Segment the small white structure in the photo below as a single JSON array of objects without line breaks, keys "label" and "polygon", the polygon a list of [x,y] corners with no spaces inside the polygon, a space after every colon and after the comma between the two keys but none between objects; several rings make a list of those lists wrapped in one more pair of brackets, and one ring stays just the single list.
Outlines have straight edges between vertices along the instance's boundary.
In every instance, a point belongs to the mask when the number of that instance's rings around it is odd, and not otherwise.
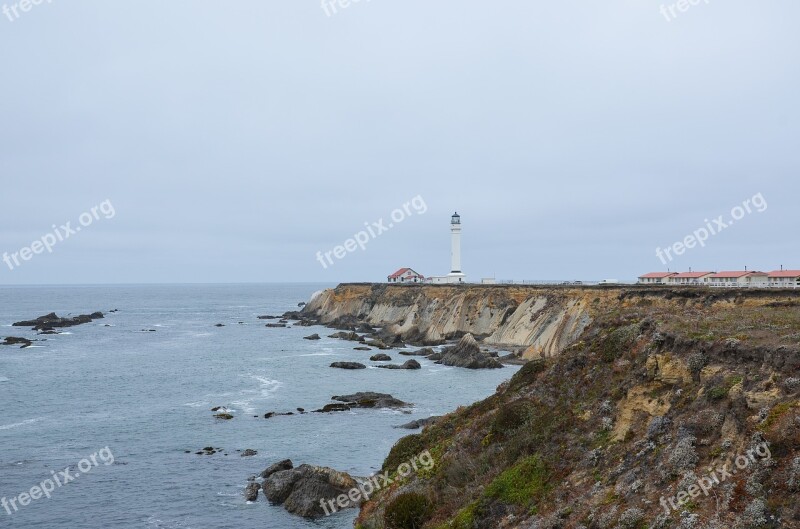
[{"label": "small white structure", "polygon": [[432,276],[427,280],[432,283],[449,284],[466,283],[466,276],[461,269],[461,219],[456,211],[451,218],[451,272],[445,276]]},{"label": "small white structure", "polygon": [[800,287],[800,270],[779,270],[768,273],[768,278],[769,286],[773,287],[792,288],[796,288]]},{"label": "small white structure", "polygon": [[710,276],[710,280],[708,284],[713,287],[766,287],[769,285],[768,274],[763,272],[753,271],[723,271]]},{"label": "small white structure", "polygon": [[417,283],[424,282],[425,277],[410,268],[402,268],[387,277],[389,283]]},{"label": "small white structure", "polygon": [[708,286],[710,279],[714,274],[714,272],[684,272],[682,273],[678,273],[667,278],[666,284],[680,286]]},{"label": "small white structure", "polygon": [[638,284],[667,284],[667,279],[677,274],[673,272],[654,272],[652,273],[648,273],[643,275],[638,278]]}]

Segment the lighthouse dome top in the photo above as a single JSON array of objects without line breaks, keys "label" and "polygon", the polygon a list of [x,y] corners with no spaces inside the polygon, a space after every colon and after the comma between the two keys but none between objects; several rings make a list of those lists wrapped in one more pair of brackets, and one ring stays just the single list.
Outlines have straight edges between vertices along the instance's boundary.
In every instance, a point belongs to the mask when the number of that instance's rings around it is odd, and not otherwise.
[{"label": "lighthouse dome top", "polygon": [[456,212],[455,212],[451,219],[451,224],[459,224],[461,223],[459,214]]}]

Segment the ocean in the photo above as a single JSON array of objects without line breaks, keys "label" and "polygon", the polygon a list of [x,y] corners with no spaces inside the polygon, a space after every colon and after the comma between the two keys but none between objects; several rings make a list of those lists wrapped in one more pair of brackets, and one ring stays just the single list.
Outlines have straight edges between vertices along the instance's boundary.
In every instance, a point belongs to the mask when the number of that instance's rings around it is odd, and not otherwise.
[{"label": "ocean", "polygon": [[[477,371],[440,366],[416,356],[423,369],[416,371],[375,369],[348,371],[327,367],[333,361],[359,361],[368,365],[371,352],[353,351],[354,343],[326,337],[334,331],[321,327],[268,328],[256,316],[294,310],[317,291],[334,285],[308,284],[253,284],[245,285],[159,285],[0,287],[0,335],[39,339],[33,347],[0,346],[0,497],[9,508],[0,507],[0,527],[47,528],[352,528],[355,509],[310,522],[269,504],[263,497],[250,504],[242,496],[247,479],[280,459],[325,466],[364,477],[377,471],[394,443],[410,431],[392,427],[412,420],[445,413],[487,397],[519,368]],[[414,405],[410,414],[395,410],[361,410],[328,414],[310,413],[264,419],[264,413],[317,409],[331,402],[329,397],[361,391],[382,391]],[[66,329],[64,334],[44,336],[10,323],[55,312],[62,316],[97,312],[107,313],[104,319]],[[19,497],[44,481],[58,477],[67,469],[73,480],[22,506]],[[227,421],[214,418],[211,408],[225,405],[236,418]],[[224,449],[213,455],[195,455],[206,446]],[[317,342],[302,339],[314,332],[324,337]],[[245,448],[258,451],[255,457],[240,457]],[[387,350],[397,364],[408,358]],[[17,511],[7,502],[14,497]]]}]

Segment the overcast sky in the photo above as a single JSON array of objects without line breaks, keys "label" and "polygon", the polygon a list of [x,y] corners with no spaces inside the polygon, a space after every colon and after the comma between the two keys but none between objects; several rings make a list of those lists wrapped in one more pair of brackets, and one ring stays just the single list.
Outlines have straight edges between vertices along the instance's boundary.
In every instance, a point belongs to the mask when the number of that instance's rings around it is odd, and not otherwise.
[{"label": "overcast sky", "polygon": [[[457,209],[463,218],[463,269],[470,279],[633,279],[640,273],[668,268],[704,270],[800,268],[797,239],[800,154],[800,34],[798,1],[705,0],[683,12],[650,0],[573,1],[370,0],[324,8],[318,0],[172,1],[47,0],[25,12],[18,6],[0,15],[0,179],[0,247],[12,265],[0,262],[0,284],[181,282],[378,281],[404,265],[430,276],[450,271],[449,216]],[[656,254],[707,224],[760,193],[764,204],[708,240],[663,264]],[[381,218],[391,228],[324,268],[317,259]],[[45,250],[32,242],[79,227],[81,217],[88,225]],[[391,213],[416,197],[426,205],[392,224]]]}]

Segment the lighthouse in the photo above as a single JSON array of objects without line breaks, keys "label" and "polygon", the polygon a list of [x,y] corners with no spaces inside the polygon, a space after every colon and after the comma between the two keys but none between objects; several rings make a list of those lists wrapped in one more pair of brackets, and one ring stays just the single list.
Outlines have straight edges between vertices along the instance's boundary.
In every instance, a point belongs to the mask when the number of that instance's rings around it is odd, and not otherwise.
[{"label": "lighthouse", "polygon": [[432,276],[426,279],[426,282],[433,283],[466,283],[466,275],[462,272],[461,263],[461,217],[456,211],[452,216],[450,221],[451,243],[451,272],[445,276]]},{"label": "lighthouse", "polygon": [[456,212],[452,215],[450,224],[451,238],[451,270],[447,277],[449,282],[464,282],[466,277],[462,272],[461,265],[461,216]]},{"label": "lighthouse", "polygon": [[461,274],[460,246],[461,226],[461,219],[456,211],[451,218],[451,274]]}]

